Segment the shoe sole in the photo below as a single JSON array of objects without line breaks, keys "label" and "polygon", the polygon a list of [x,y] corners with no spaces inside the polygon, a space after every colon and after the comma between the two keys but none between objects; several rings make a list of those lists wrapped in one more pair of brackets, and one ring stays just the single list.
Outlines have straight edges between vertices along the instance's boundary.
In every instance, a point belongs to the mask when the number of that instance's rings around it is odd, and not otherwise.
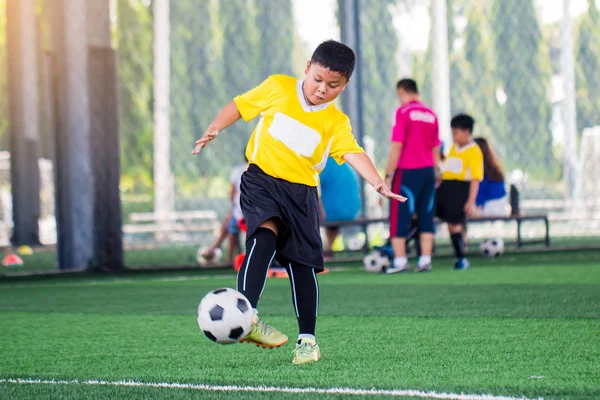
[{"label": "shoe sole", "polygon": [[408,268],[404,268],[406,269],[390,271],[389,269],[385,271],[387,272],[384,273],[388,274],[405,273],[410,271],[410,269]]},{"label": "shoe sole", "polygon": [[240,340],[240,343],[248,343],[253,344],[258,347],[265,349],[271,349],[278,348],[282,346],[288,342],[288,341],[287,337],[286,340],[279,344],[274,345],[270,345],[264,344],[249,340],[244,339]]},{"label": "shoe sole", "polygon": [[319,357],[315,360],[306,361],[302,362],[296,362],[292,361],[292,364],[295,365],[300,365],[314,363],[320,360],[320,354]]}]

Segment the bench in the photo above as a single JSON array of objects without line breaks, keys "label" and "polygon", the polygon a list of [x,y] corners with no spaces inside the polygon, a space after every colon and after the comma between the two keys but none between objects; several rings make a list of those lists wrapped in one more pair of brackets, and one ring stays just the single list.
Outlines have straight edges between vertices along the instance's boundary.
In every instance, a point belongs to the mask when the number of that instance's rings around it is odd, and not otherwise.
[{"label": "bench", "polygon": [[[532,214],[530,215],[522,215],[499,217],[477,217],[467,219],[467,224],[473,223],[494,222],[498,221],[509,222],[516,221],[517,225],[516,244],[518,248],[528,245],[537,244],[545,244],[546,248],[550,246],[549,220],[547,214]],[[343,221],[332,221],[322,222],[321,226],[326,228],[331,227],[361,226],[366,235],[368,225],[379,223],[389,223],[389,218],[360,219]],[[527,221],[540,221],[544,223],[545,229],[545,233],[544,238],[540,239],[524,240],[522,236],[522,224]],[[367,238],[364,250],[368,252],[369,242]],[[436,221],[436,225],[440,225],[441,221]]]},{"label": "bench", "polygon": [[129,217],[130,223],[123,226],[123,232],[130,235],[141,234],[153,234],[160,240],[172,237],[181,240],[182,235],[186,235],[190,233],[212,233],[220,226],[217,213],[211,210],[200,210],[198,211],[186,211],[172,212],[162,216],[156,214],[151,212],[147,213],[132,213]]}]

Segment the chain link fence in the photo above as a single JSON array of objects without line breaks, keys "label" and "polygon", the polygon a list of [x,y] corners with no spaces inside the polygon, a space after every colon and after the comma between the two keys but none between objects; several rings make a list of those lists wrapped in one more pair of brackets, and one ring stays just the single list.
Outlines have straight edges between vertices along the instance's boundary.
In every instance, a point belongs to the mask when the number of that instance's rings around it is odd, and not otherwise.
[{"label": "chain link fence", "polygon": [[[189,155],[195,142],[221,108],[236,95],[257,85],[270,74],[281,73],[301,77],[312,51],[323,39],[340,39],[338,8],[345,0],[180,0],[167,2],[169,10],[168,42],[159,45],[156,37],[155,3],[151,0],[111,0],[112,40],[118,54],[122,218],[127,265],[195,265],[196,249],[212,242],[222,220],[231,209],[229,174],[234,167],[244,162],[244,148],[257,122],[239,123],[228,129],[197,158]],[[574,147],[567,147],[568,125],[565,115],[564,47],[562,0],[447,0],[448,49],[451,115],[465,111],[476,118],[475,135],[488,138],[503,163],[507,181],[520,189],[521,210],[526,213],[549,213],[553,237],[596,238],[600,237],[600,188],[595,178],[600,172],[600,85],[596,75],[600,69],[600,30],[599,5],[593,0],[571,0],[572,50],[575,78],[576,137]],[[400,77],[413,77],[418,83],[425,103],[434,104],[432,60],[437,50],[432,44],[431,0],[359,0],[362,110],[365,146],[382,171],[387,158],[392,113],[398,105],[394,85]],[[0,0],[0,151],[8,151],[8,112],[6,64],[6,0]],[[157,95],[169,100],[169,128],[166,132],[167,147],[155,148],[156,134],[154,123]],[[10,228],[10,174],[0,170],[2,201],[1,245],[7,247]],[[155,88],[156,57],[169,55],[168,91]],[[388,213],[372,192],[367,198],[366,216],[377,217]],[[479,226],[472,231],[472,235],[509,234],[513,226]],[[41,233],[50,249],[56,238],[55,226],[46,222]],[[167,179],[155,181],[157,153],[167,162],[158,169],[168,170]],[[42,176],[44,210],[53,210],[53,199]],[[525,235],[539,235],[541,227],[532,226]],[[167,199],[157,211],[156,196]],[[157,219],[158,211],[167,212],[161,221]],[[571,168],[563,168],[568,158]],[[573,175],[565,180],[565,171]]]}]

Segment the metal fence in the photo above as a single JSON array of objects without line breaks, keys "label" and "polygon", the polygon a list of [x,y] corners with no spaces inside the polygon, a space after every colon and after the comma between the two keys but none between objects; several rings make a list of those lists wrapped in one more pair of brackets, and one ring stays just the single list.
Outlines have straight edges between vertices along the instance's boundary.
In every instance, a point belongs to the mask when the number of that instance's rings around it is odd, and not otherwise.
[{"label": "metal fence", "polygon": [[[398,107],[394,83],[403,76],[417,79],[424,102],[437,106],[449,105],[449,115],[465,111],[476,118],[475,135],[488,138],[501,158],[508,182],[520,188],[522,212],[549,212],[553,236],[600,237],[600,187],[595,178],[600,172],[600,83],[596,77],[600,66],[600,5],[592,0],[564,0],[571,16],[566,19],[564,1],[544,0],[186,0],[111,0],[112,42],[118,53],[121,176],[120,183],[126,256],[137,249],[187,244],[191,249],[208,244],[230,207],[228,176],[233,167],[243,162],[243,150],[256,122],[235,124],[196,158],[189,155],[194,143],[222,106],[238,94],[252,88],[273,72],[301,76],[314,47],[322,40],[340,37],[340,7],[358,6],[359,17],[361,81],[357,83],[362,96],[363,142],[381,170],[387,158],[392,112]],[[8,150],[7,56],[5,0],[0,1],[0,150]],[[367,198],[367,216],[385,216],[386,210],[372,193]],[[449,93],[445,93],[435,61],[447,59]],[[192,252],[178,260],[176,252],[165,264],[194,264]],[[499,227],[483,226],[471,234],[485,236]],[[447,26],[447,36],[432,28],[443,19]],[[443,5],[447,16],[432,23],[432,17]],[[8,175],[2,172],[1,190],[9,189]],[[53,198],[45,191],[41,203],[53,203]],[[448,145],[448,120],[442,128]],[[528,234],[538,235],[540,227],[532,227]],[[2,226],[11,229],[5,212]],[[41,229],[51,231],[56,228],[46,223]],[[3,246],[10,235],[2,234]],[[41,9],[49,3],[38,1]]]}]

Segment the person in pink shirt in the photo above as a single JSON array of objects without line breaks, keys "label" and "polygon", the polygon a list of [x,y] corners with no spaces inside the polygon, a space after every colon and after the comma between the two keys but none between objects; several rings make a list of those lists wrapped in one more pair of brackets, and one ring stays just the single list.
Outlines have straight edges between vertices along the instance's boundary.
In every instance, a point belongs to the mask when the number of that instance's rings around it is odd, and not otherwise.
[{"label": "person in pink shirt", "polygon": [[419,228],[421,253],[415,272],[426,272],[431,270],[431,254],[433,246],[435,227],[434,223],[436,178],[439,174],[440,156],[440,142],[437,116],[431,109],[421,102],[416,82],[411,79],[402,79],[397,84],[397,92],[401,105],[396,111],[391,136],[391,145],[386,170],[386,181],[394,193],[400,193],[409,199],[404,203],[393,202],[390,206],[390,236],[394,253],[393,265],[385,272],[392,273],[408,271],[409,267],[406,251],[406,238],[411,219],[416,214]]}]

